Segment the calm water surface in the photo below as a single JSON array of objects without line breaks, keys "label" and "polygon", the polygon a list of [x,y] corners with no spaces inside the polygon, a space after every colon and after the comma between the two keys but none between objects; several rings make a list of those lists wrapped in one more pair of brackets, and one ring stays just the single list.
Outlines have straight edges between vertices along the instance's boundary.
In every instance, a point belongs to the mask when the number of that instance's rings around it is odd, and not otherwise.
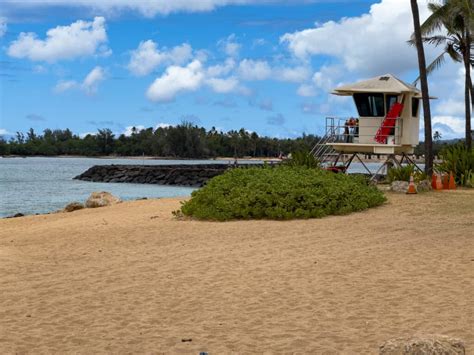
[{"label": "calm water surface", "polygon": [[[18,213],[30,214],[51,212],[62,208],[67,204],[73,201],[84,202],[92,191],[108,191],[124,200],[130,200],[144,197],[151,198],[189,196],[194,189],[185,187],[121,183],[97,183],[74,180],[72,179],[94,165],[127,164],[141,165],[144,163],[150,165],[220,163],[226,163],[226,161],[204,160],[150,160],[120,159],[69,158],[36,158],[0,158],[0,218]],[[353,163],[351,172],[365,172],[360,163]],[[375,171],[380,164],[374,163],[368,163],[369,169]],[[244,164],[250,161],[243,161]]]}]

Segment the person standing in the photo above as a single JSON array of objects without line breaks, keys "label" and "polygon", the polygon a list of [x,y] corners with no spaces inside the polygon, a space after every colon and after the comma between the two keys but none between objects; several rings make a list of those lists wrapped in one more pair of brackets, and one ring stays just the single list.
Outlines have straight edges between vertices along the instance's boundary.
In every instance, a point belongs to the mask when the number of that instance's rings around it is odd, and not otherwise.
[{"label": "person standing", "polygon": [[344,134],[345,142],[348,143],[350,142],[350,137],[349,124],[349,120],[346,120],[344,126]]}]

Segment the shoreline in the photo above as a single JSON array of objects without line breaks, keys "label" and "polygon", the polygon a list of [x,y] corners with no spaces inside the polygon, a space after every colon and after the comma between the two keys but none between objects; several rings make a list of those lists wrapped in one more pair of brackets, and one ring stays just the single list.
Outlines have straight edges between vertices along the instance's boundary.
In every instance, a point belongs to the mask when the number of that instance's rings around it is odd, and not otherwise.
[{"label": "shoreline", "polygon": [[165,157],[143,156],[89,156],[69,155],[47,156],[27,156],[12,155],[8,156],[0,156],[0,158],[6,159],[19,158],[58,158],[62,159],[66,158],[81,159],[86,159],[121,160],[119,159],[128,160],[126,159],[135,160],[162,160],[166,161],[170,160],[181,161],[233,161],[235,160],[240,161],[271,161],[278,162],[282,160],[278,158],[270,158],[266,157],[258,158],[253,157],[243,158],[224,157],[208,158],[181,158]]},{"label": "shoreline", "polygon": [[[239,162],[242,161],[252,161],[275,162],[273,163],[285,161],[283,160],[285,159],[264,157],[245,157],[236,159],[232,157],[201,158],[183,158],[165,157],[143,156],[87,156],[69,155],[47,156],[26,156],[13,155],[9,156],[0,156],[1,159],[25,158],[56,158],[63,159],[67,158],[80,159],[90,159],[113,160],[144,160],[181,161],[220,161],[232,163],[236,160]],[[363,152],[360,155],[362,162],[367,163],[378,163],[377,164],[385,162],[387,160],[382,158],[378,159],[376,154],[373,154],[371,159],[365,158]],[[424,159],[420,158],[420,159],[413,158],[416,164],[424,164]],[[435,160],[434,163],[440,163],[442,160]],[[349,158],[350,154],[346,154],[345,159]],[[355,160],[354,163],[358,163]]]}]

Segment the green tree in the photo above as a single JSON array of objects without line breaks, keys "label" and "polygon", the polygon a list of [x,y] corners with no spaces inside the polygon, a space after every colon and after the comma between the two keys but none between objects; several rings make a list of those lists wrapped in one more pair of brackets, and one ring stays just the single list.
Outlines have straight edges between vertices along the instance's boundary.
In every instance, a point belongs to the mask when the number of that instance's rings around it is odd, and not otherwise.
[{"label": "green tree", "polygon": [[[438,46],[443,46],[443,51],[439,55],[427,68],[428,75],[443,64],[447,55],[454,61],[464,64],[465,72],[465,133],[466,145],[469,150],[472,146],[471,125],[471,116],[474,105],[474,93],[471,75],[471,68],[474,64],[472,33],[474,32],[474,6],[472,0],[445,0],[442,4],[438,3],[428,3],[431,14],[425,22],[421,25],[420,29],[423,42]],[[437,33],[444,28],[446,31],[445,35]]]},{"label": "green tree", "polygon": [[96,137],[100,150],[101,153],[106,155],[110,154],[113,150],[114,139],[114,135],[110,129],[99,129]]}]

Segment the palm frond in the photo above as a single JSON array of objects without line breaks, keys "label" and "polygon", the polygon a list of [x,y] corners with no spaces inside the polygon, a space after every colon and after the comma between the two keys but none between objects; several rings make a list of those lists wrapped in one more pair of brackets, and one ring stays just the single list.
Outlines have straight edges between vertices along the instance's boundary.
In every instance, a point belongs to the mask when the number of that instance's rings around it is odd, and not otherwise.
[{"label": "palm frond", "polygon": [[451,58],[452,59],[457,62],[462,62],[463,60],[463,56],[461,55],[459,45],[458,45],[455,43],[450,43],[446,46],[445,51]]},{"label": "palm frond", "polygon": [[446,51],[443,51],[442,53],[429,64],[426,69],[427,75],[429,75],[434,71],[438,69],[439,69],[444,62],[445,61],[445,57]]},{"label": "palm frond", "polygon": [[[431,62],[426,68],[426,72],[428,77],[432,72],[436,70],[444,63],[445,59],[444,56],[445,58],[446,51],[443,51],[440,55]],[[416,87],[420,79],[420,76],[418,76],[412,85]]]},{"label": "palm frond", "polygon": [[446,36],[438,35],[437,36],[423,37],[422,39],[424,43],[427,43],[432,44],[436,46],[438,46],[442,44],[445,44],[450,39]]},{"label": "palm frond", "polygon": [[428,3],[428,7],[432,14],[425,20],[421,26],[421,31],[422,35],[427,35],[431,34],[436,31],[440,31],[444,25],[443,20],[447,19],[449,15],[449,6],[445,4],[443,5],[436,3]]}]

